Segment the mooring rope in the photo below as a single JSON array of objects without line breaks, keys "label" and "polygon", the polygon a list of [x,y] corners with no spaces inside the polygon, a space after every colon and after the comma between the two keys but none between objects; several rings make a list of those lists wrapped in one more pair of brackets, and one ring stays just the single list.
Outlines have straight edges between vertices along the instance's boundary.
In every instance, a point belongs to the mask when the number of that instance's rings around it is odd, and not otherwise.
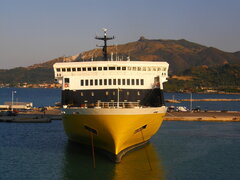
[{"label": "mooring rope", "polygon": [[[151,171],[152,169],[152,168],[150,160],[147,149],[146,148],[145,146],[144,150],[145,148],[145,153],[147,158],[150,169]],[[144,143],[145,141],[142,130],[141,128],[141,133],[143,141]]]},{"label": "mooring rope", "polygon": [[93,166],[93,168],[96,168],[95,157],[94,145],[93,138],[93,133],[89,131],[89,135],[91,136],[91,140],[92,152]]}]

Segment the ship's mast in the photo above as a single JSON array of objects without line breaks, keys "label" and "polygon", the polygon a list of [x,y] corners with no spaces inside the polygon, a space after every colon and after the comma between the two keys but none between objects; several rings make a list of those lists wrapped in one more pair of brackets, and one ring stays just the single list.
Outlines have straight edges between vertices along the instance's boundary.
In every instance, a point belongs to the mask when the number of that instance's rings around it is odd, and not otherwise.
[{"label": "ship's mast", "polygon": [[104,45],[103,46],[99,46],[99,47],[103,47],[102,51],[103,51],[104,60],[107,61],[107,49],[108,45],[107,47],[107,41],[110,40],[114,39],[115,37],[114,36],[110,37],[107,37],[106,33],[107,31],[107,29],[103,28],[104,34],[104,36],[102,37],[96,36],[95,39],[102,40],[104,41]]}]

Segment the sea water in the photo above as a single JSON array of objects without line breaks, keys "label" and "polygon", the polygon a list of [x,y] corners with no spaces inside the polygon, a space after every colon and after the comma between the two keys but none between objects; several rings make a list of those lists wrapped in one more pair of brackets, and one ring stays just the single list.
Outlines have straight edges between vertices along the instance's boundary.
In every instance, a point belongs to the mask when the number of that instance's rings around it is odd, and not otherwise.
[{"label": "sea water", "polygon": [[[96,168],[93,167],[93,161],[91,149],[78,144],[70,143],[65,135],[61,120],[55,120],[50,123],[0,123],[0,180],[28,179],[39,180],[57,180],[61,179],[65,180],[86,179],[102,179],[106,180],[111,179],[132,179],[140,180],[145,179],[186,180],[214,180],[238,180],[240,176],[240,122],[190,122],[164,121],[161,128],[146,146],[133,152],[128,153],[119,164],[115,164],[108,159],[100,152],[95,151]],[[52,89],[26,89],[31,95],[27,96],[23,89],[15,89],[21,96],[22,101],[28,98],[36,104],[40,106],[52,105],[56,101],[60,101],[60,91]],[[12,89],[0,89],[0,99],[3,93],[11,95]],[[43,97],[49,97],[44,102]]]}]

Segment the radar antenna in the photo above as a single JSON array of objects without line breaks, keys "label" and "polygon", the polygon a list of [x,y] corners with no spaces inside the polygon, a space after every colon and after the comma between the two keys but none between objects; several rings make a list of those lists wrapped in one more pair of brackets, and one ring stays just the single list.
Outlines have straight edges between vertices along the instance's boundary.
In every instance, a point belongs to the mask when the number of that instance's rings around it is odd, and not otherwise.
[{"label": "radar antenna", "polygon": [[107,49],[108,45],[107,47],[107,41],[110,40],[114,39],[115,37],[114,36],[110,37],[106,37],[108,36],[106,34],[107,30],[108,29],[104,28],[103,27],[104,35],[103,37],[97,36],[96,35],[95,39],[102,40],[104,41],[104,45],[102,46],[97,46],[99,47],[103,47],[102,51],[103,51],[104,60],[107,61]]}]

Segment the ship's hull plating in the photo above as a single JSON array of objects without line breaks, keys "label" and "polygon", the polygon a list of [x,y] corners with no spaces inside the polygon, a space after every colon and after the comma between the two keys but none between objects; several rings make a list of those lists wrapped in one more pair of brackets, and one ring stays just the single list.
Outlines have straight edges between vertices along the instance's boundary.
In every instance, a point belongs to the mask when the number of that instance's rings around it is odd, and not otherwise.
[{"label": "ship's hull plating", "polygon": [[93,139],[94,146],[104,150],[113,154],[118,162],[120,157],[124,154],[126,150],[131,150],[133,147],[141,145],[148,141],[157,131],[162,124],[163,118],[166,112],[166,106],[161,107],[137,108],[114,108],[110,109],[98,108],[91,108],[83,109],[79,108],[71,109],[65,109],[65,113],[63,116],[63,122],[65,131],[68,136],[70,140],[81,143],[90,145]]}]

